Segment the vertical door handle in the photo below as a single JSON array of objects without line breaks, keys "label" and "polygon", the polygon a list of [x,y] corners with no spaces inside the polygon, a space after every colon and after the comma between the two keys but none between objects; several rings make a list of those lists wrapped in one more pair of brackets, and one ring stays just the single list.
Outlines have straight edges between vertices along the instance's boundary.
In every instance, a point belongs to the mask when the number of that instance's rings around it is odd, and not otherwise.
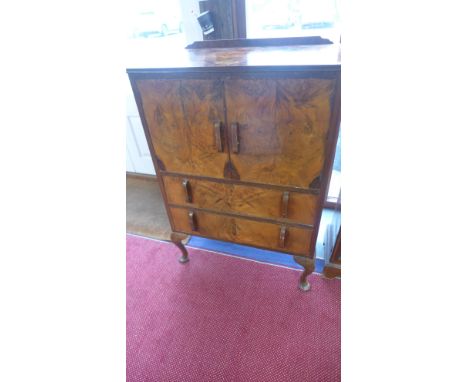
[{"label": "vertical door handle", "polygon": [[240,149],[239,132],[239,127],[238,123],[232,123],[231,126],[231,148],[233,153],[239,153]]},{"label": "vertical door handle", "polygon": [[282,225],[280,229],[279,240],[279,247],[284,249],[287,236],[287,227],[283,225]]},{"label": "vertical door handle", "polygon": [[187,203],[192,203],[192,193],[191,186],[188,179],[184,179],[182,182],[182,185],[184,189],[185,193],[185,199]]},{"label": "vertical door handle", "polygon": [[222,126],[221,122],[215,122],[214,125],[214,131],[216,147],[218,152],[223,152],[222,133]]},{"label": "vertical door handle", "polygon": [[288,191],[284,191],[282,197],[282,202],[281,213],[281,217],[286,218],[287,218],[288,212],[289,197],[289,193]]},{"label": "vertical door handle", "polygon": [[196,217],[193,211],[189,211],[188,215],[189,219],[190,226],[192,231],[197,231],[198,229]]}]

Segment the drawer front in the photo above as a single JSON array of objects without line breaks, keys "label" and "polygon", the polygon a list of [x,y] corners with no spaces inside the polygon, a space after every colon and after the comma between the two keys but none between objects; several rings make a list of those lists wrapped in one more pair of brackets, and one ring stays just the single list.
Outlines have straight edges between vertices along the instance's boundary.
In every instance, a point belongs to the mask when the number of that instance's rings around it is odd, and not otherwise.
[{"label": "drawer front", "polygon": [[187,178],[164,176],[163,179],[166,191],[168,202],[172,204],[183,205],[216,210],[222,212],[232,212],[273,219],[286,218],[295,222],[306,224],[313,224],[315,217],[318,212],[316,195],[293,192],[284,193],[284,191],[235,184],[221,183]]},{"label": "drawer front", "polygon": [[312,256],[309,250],[312,230],[294,227],[288,227],[282,232],[285,226],[272,223],[262,222],[241,218],[227,216],[200,211],[196,211],[188,209],[171,207],[168,211],[172,216],[176,231],[190,234],[203,236],[221,240],[260,247],[268,249],[306,256]]}]

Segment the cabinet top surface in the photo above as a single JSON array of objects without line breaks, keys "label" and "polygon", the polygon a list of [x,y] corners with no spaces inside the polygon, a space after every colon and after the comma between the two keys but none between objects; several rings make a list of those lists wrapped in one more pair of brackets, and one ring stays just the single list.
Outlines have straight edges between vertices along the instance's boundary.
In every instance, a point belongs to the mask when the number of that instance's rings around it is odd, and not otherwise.
[{"label": "cabinet top surface", "polygon": [[179,49],[163,54],[159,51],[149,52],[135,52],[127,68],[127,73],[156,72],[167,69],[186,70],[231,68],[238,67],[245,69],[259,67],[326,67],[337,70],[340,66],[340,52],[339,45],[331,44],[321,45],[302,45],[258,47],[213,48],[193,49]]}]

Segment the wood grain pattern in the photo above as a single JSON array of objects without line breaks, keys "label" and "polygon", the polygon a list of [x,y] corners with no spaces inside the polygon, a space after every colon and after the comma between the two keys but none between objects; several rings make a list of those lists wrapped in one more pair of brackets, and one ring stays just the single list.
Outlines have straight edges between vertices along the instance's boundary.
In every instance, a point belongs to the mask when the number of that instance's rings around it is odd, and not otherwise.
[{"label": "wood grain pattern", "polygon": [[[334,156],[338,138],[341,113],[341,72],[338,72],[336,80],[331,109],[332,110],[329,125],[330,125],[326,143],[325,146],[325,152],[326,154],[323,169],[320,175],[320,179],[321,191],[318,197],[318,204],[323,208],[328,192],[332,172]],[[311,238],[311,248],[314,247],[317,240],[318,230],[315,230]],[[320,215],[316,216],[315,226],[320,225]]]},{"label": "wood grain pattern", "polygon": [[279,241],[281,226],[276,224],[253,221],[247,219],[237,218],[199,211],[194,212],[197,223],[197,230],[196,232],[191,229],[190,220],[188,216],[187,209],[170,207],[168,212],[172,215],[176,231],[188,234],[193,234],[241,244],[251,245],[264,248],[306,256],[311,256],[309,249],[309,242],[312,230],[293,227],[288,227],[287,232],[287,239],[283,248],[281,247]]},{"label": "wood grain pattern", "polygon": [[224,177],[224,178],[234,180],[239,180],[240,178],[239,174],[238,174],[237,170],[233,165],[231,161],[230,160],[226,162],[223,173]]},{"label": "wood grain pattern", "polygon": [[[244,185],[259,188],[264,188],[268,189],[293,192],[297,193],[319,195],[321,190],[316,189],[304,188],[291,186],[287,186],[271,184],[254,182],[246,181],[241,181],[237,179],[233,179],[226,176],[223,178],[217,178],[209,177],[201,175],[190,175],[188,176],[192,179],[195,179],[212,182],[234,184]],[[163,175],[182,178],[185,178],[189,175],[173,172],[165,171],[159,171],[160,174]]]},{"label": "wood grain pattern", "polygon": [[323,270],[323,277],[329,279],[341,277],[341,267],[338,265],[330,263],[331,264],[326,265]]},{"label": "wood grain pattern", "polygon": [[223,177],[223,170],[228,157],[228,152],[219,152],[214,128],[215,124],[224,121],[223,87],[221,81],[201,80],[184,80],[137,80],[136,83],[142,100],[144,115],[158,160],[162,162],[165,170],[193,174],[202,174],[213,177]]},{"label": "wood grain pattern", "polygon": [[[283,209],[283,192],[279,190],[273,190],[236,184],[220,183],[193,179],[189,179],[192,203],[187,203],[185,189],[183,184],[184,178],[168,176],[162,176],[167,195],[168,203],[203,208],[214,209],[223,212],[234,212],[274,219],[282,218]],[[319,211],[316,195],[289,192],[287,212],[287,219],[306,224],[313,224],[316,215]]]},{"label": "wood grain pattern", "polygon": [[231,161],[238,172],[241,180],[301,187],[307,187],[322,172],[325,156],[325,147],[331,112],[331,98],[334,87],[335,80],[307,78],[308,79],[233,79],[225,81],[225,93],[227,109],[227,119],[229,124],[238,124],[237,138],[240,148],[238,154],[231,153]]},{"label": "wood grain pattern", "polygon": [[328,70],[335,70],[340,68],[340,45],[326,43],[324,44],[284,46],[240,47],[227,48],[223,47],[204,49],[177,49],[171,50],[170,54],[162,54],[158,51],[148,52],[146,44],[141,51],[137,49],[132,51],[133,55],[127,59],[129,63],[127,72],[132,74],[141,73],[150,73],[174,71],[178,69],[184,71],[198,69],[213,71],[222,70],[222,71],[238,69],[242,71],[252,68],[266,67],[274,69],[288,67],[292,70],[301,69],[301,66],[307,66],[307,71]]}]

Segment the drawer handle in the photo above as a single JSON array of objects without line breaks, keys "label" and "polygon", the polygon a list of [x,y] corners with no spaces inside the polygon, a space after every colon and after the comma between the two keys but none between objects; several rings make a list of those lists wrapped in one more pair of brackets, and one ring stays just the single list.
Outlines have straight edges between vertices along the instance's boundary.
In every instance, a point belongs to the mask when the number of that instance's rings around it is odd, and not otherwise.
[{"label": "drawer handle", "polygon": [[234,236],[238,235],[237,234],[237,227],[236,223],[234,219],[232,219],[231,222],[231,234]]},{"label": "drawer handle", "polygon": [[215,122],[214,125],[214,130],[216,146],[218,152],[223,152],[222,135],[222,127],[221,122]]},{"label": "drawer handle", "polygon": [[182,185],[184,189],[185,193],[185,199],[187,203],[192,203],[192,195],[191,186],[188,179],[184,179],[182,182]]},{"label": "drawer handle", "polygon": [[193,211],[189,211],[188,215],[191,229],[193,231],[197,231],[198,229],[196,217]]},{"label": "drawer handle", "polygon": [[239,153],[240,149],[239,132],[239,128],[238,123],[232,123],[231,126],[231,140],[232,152],[235,153]]},{"label": "drawer handle", "polygon": [[285,248],[285,244],[287,236],[287,227],[283,225],[284,226],[281,226],[279,238],[279,247],[281,248]]},{"label": "drawer handle", "polygon": [[283,191],[282,200],[281,217],[286,218],[287,218],[288,212],[289,197],[290,195],[288,191],[285,191],[284,193]]}]

